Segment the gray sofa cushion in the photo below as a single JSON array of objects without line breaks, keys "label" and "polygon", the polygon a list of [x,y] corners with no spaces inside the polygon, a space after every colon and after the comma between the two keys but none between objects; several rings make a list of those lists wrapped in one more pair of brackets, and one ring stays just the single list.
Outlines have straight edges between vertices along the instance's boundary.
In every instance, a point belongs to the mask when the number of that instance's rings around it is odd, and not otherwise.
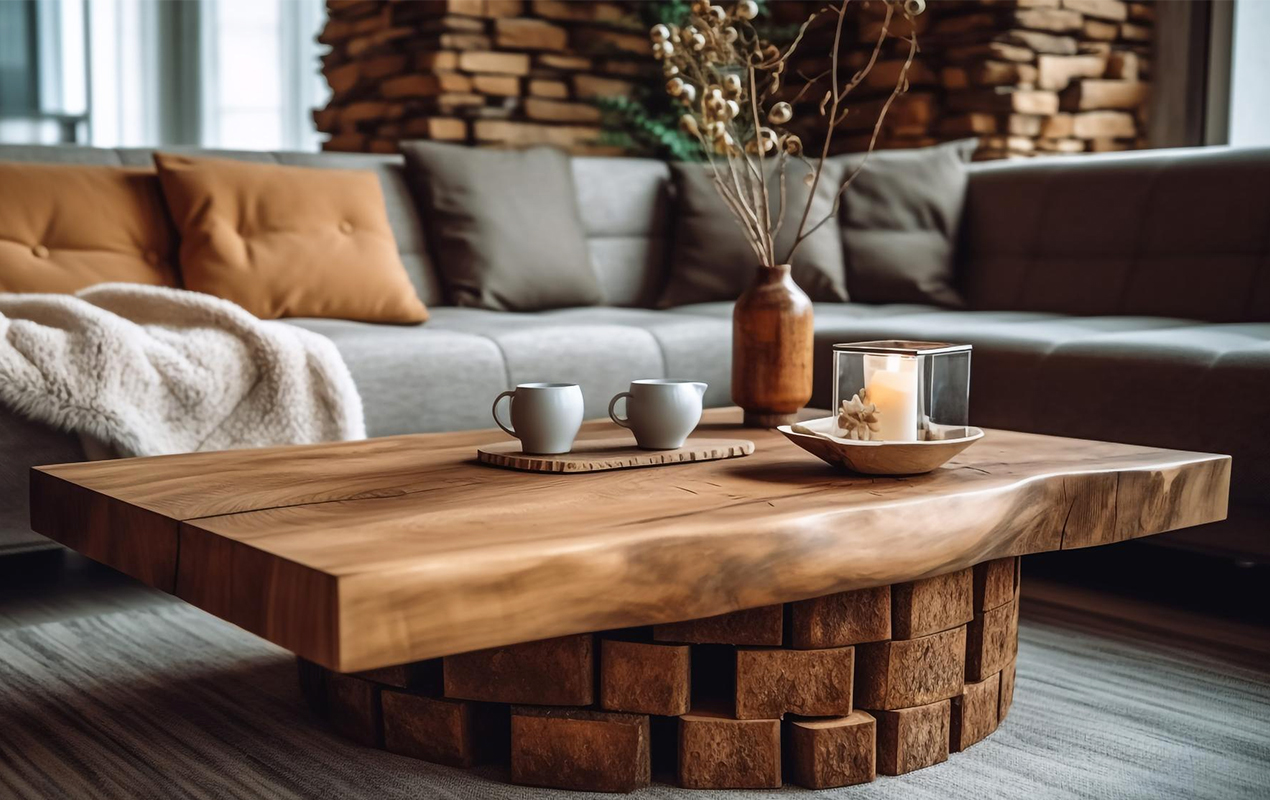
[{"label": "gray sofa cushion", "polygon": [[1217,322],[1270,321],[1270,237],[1265,233],[1270,214],[1270,148],[1205,148],[1057,159],[1039,159],[1023,164],[980,164],[972,169],[967,195],[963,261],[970,307],[984,309],[1027,309],[1087,315],[1148,315],[1181,317]]},{"label": "gray sofa cushion", "polygon": [[[671,169],[675,190],[674,231],[666,286],[657,305],[662,308],[713,301],[735,300],[753,281],[759,260],[745,237],[744,230],[716,189],[711,166],[692,163],[673,163]],[[796,283],[815,301],[846,301],[848,293],[837,219],[831,219],[805,239],[793,257],[792,275]],[[810,191],[803,181],[810,171],[798,160],[788,162],[785,180],[787,198],[784,221],[775,246],[777,261],[783,260],[796,238],[803,209]],[[826,164],[809,220],[809,226],[831,212],[833,199],[842,178],[842,163],[833,159]],[[776,164],[768,164],[770,212],[775,221],[780,211]],[[726,164],[719,164],[720,174],[727,175]]]},{"label": "gray sofa cushion", "polygon": [[554,148],[536,147],[520,151],[479,149],[422,141],[400,143],[417,193],[425,208],[433,251],[450,301],[455,305],[505,311],[530,311],[599,304],[603,299],[590,262],[585,235],[581,225],[568,155]]},{"label": "gray sofa cushion", "polygon": [[859,170],[843,197],[840,207],[841,230],[848,289],[853,301],[879,304],[900,303],[924,303],[957,308],[965,304],[955,286],[956,242],[960,225],[967,181],[966,165],[978,142],[972,138],[926,148],[874,152],[866,158],[863,154],[838,157],[846,177]]},{"label": "gray sofa cushion", "polygon": [[665,163],[651,159],[576,157],[571,162],[580,215],[593,267],[606,304],[618,306],[650,307],[654,304],[663,287],[670,234],[670,171]]},{"label": "gray sofa cushion", "polygon": [[345,360],[362,397],[368,435],[377,436],[490,427],[487,404],[508,385],[503,356],[496,344],[483,335],[443,329],[431,322],[419,327],[390,326],[331,319],[292,319],[286,321],[331,338]]},{"label": "gray sofa cushion", "polygon": [[80,461],[84,459],[84,452],[77,437],[25,419],[0,407],[0,511],[0,555],[23,550],[48,546],[50,541],[30,530],[28,505],[29,489],[29,470],[33,466]]},{"label": "gray sofa cushion", "polygon": [[582,388],[588,417],[605,417],[610,397],[626,389],[632,379],[651,377],[692,378],[711,384],[706,400],[711,405],[726,405],[731,392],[727,385],[730,372],[730,323],[687,315],[669,315],[648,310],[611,308],[569,309],[531,314],[518,314],[471,309],[439,308],[428,324],[440,329],[486,336],[498,346],[507,366],[508,386],[531,381],[577,382]]}]

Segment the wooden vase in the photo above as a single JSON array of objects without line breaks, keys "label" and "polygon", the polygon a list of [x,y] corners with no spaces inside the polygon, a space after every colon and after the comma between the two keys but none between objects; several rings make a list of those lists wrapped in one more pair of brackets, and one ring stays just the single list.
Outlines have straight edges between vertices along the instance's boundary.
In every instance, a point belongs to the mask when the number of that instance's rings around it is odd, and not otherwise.
[{"label": "wooden vase", "polygon": [[744,410],[745,425],[770,428],[795,422],[798,411],[808,403],[812,394],[813,309],[811,301],[792,279],[789,264],[772,267],[759,267],[753,284],[743,293],[734,306],[732,352],[732,399]]}]

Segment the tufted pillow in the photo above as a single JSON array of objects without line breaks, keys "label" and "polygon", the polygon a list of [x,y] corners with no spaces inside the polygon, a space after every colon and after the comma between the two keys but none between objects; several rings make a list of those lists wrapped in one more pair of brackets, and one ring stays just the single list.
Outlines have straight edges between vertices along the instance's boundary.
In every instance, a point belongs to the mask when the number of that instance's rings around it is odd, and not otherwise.
[{"label": "tufted pillow", "polygon": [[114,281],[175,286],[175,239],[165,212],[160,187],[153,171],[103,166],[65,165],[0,162],[0,292],[72,293],[95,284]]},{"label": "tufted pillow", "polygon": [[231,300],[261,318],[326,317],[385,323],[421,323],[428,315],[410,283],[392,234],[379,181],[373,172],[317,169],[156,153],[154,157],[167,205],[181,235],[180,258],[182,279],[186,288]]}]

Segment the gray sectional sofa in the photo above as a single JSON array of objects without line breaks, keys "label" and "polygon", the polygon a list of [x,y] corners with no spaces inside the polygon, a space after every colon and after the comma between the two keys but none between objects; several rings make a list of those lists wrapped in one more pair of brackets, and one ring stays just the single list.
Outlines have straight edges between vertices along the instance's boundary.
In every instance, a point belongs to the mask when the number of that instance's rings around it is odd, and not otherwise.
[{"label": "gray sectional sofa", "polygon": [[[1179,534],[1174,543],[1253,560],[1270,561],[1270,151],[1215,148],[972,165],[958,245],[958,280],[967,304],[963,310],[914,305],[816,304],[816,404],[829,405],[831,343],[893,337],[973,343],[972,420],[977,425],[1233,454],[1231,520]],[[653,311],[673,233],[669,170],[659,161],[578,157],[572,165],[591,257],[608,305],[526,314],[447,307],[428,255],[423,226],[398,157],[348,154],[210,153],[297,165],[373,169],[381,178],[402,258],[432,318],[417,328],[323,319],[289,320],[334,340],[362,391],[371,436],[489,427],[489,404],[498,392],[527,380],[571,381],[583,385],[589,416],[603,416],[608,399],[632,378],[665,376],[706,380],[709,406],[729,405],[730,303],[717,302]],[[0,552],[48,545],[27,527],[26,473],[31,465],[82,459],[78,440],[0,412]],[[0,146],[0,160],[148,165],[150,150]]]}]

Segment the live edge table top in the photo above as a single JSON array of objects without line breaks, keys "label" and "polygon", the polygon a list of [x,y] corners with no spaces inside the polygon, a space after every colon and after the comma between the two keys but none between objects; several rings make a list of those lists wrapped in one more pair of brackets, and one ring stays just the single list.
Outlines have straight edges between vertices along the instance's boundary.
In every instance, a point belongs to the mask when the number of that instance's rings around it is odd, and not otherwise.
[{"label": "live edge table top", "polygon": [[[676,621],[934,575],[1001,557],[1104,544],[1224,519],[1227,509],[1230,457],[991,430],[985,438],[930,475],[895,479],[851,476],[814,459],[774,431],[741,428],[737,409],[708,411],[696,435],[742,437],[755,441],[756,453],[743,458],[597,473],[551,474],[515,472],[477,463],[476,446],[502,439],[498,430],[401,436],[334,444],[190,454],[38,467],[31,474],[31,524],[36,531],[329,668],[348,672],[567,634]],[[610,422],[587,422],[579,438],[613,436]]]}]

